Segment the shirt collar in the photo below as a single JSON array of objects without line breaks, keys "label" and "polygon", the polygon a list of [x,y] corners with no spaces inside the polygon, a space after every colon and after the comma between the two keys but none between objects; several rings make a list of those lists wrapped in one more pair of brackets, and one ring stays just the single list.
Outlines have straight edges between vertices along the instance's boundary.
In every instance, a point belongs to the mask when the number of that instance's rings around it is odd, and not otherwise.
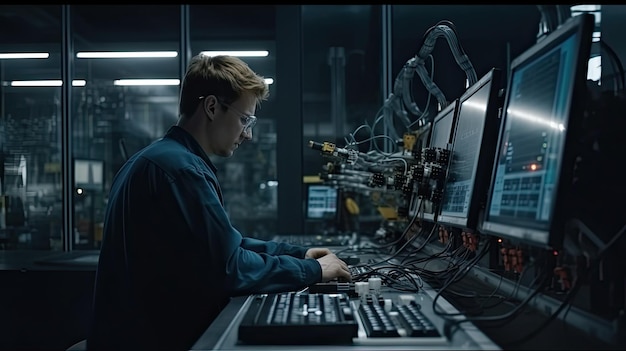
[{"label": "shirt collar", "polygon": [[217,169],[210,159],[206,153],[192,135],[182,128],[178,126],[172,126],[167,132],[164,137],[172,139],[178,142],[184,146],[188,149],[193,153],[197,155],[203,159],[214,173],[217,173]]}]

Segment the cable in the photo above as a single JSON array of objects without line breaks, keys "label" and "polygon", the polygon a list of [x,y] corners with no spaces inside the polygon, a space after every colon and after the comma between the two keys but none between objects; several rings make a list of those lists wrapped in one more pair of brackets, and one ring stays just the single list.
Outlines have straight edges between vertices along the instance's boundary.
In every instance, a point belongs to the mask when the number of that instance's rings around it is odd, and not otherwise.
[{"label": "cable", "polygon": [[551,32],[557,28],[557,15],[555,9],[555,5],[536,5],[541,14],[541,20],[540,25],[541,35],[545,35]]},{"label": "cable", "polygon": [[[420,116],[414,121],[407,126],[407,129],[410,131],[412,127],[417,123],[419,127],[420,121],[421,121],[429,116],[429,112],[428,112],[430,105],[432,94],[429,90],[426,103],[423,114]],[[430,78],[434,80],[434,63],[430,54],[429,56],[431,59],[431,74]]]},{"label": "cable", "polygon": [[[394,258],[416,239],[420,235],[415,235],[408,240],[393,254],[378,262],[371,263],[371,265],[375,265],[387,262]],[[417,212],[411,219],[397,240],[384,247],[389,247],[394,246],[405,238],[406,235],[415,222],[417,218]]]},{"label": "cable", "polygon": [[[444,331],[446,335],[451,336],[451,328],[461,323],[466,322],[473,322],[478,321],[489,322],[500,322],[508,320],[509,321],[519,313],[523,307],[527,306],[530,300],[532,299],[540,292],[547,280],[547,275],[537,277],[536,281],[541,279],[540,284],[522,301],[510,311],[501,315],[495,316],[470,317],[463,319],[449,320],[444,327]],[[503,324],[499,324],[500,327]]]},{"label": "cable", "polygon": [[[500,300],[496,304],[485,306],[485,303],[495,296],[496,293],[499,289],[504,277],[503,275],[500,275],[500,279],[498,284],[495,290],[488,296],[486,301],[480,304],[481,309],[489,309],[495,307],[503,302],[513,299],[517,299],[517,292],[521,284],[522,278],[529,269],[534,266],[534,262],[533,264],[526,266],[518,278],[513,290],[508,297],[506,296],[499,295]],[[440,313],[440,316],[445,317],[455,316],[459,315],[463,315],[465,313]],[[510,316],[506,315],[495,316],[498,321],[502,317],[506,318]],[[537,279],[536,279],[531,283],[531,287],[535,283]],[[514,308],[518,307],[514,305]],[[494,318],[493,317],[488,318]]]},{"label": "cable", "polygon": [[571,14],[571,10],[570,5],[555,5],[555,8],[558,22],[558,26],[560,26],[564,23],[570,18],[572,17]]},{"label": "cable", "polygon": [[446,315],[437,310],[437,306],[436,302],[437,300],[445,290],[449,286],[456,281],[457,277],[464,277],[469,271],[469,269],[477,263],[479,259],[483,257],[488,251],[490,244],[488,241],[487,244],[482,247],[481,253],[471,260],[467,261],[466,267],[463,267],[463,264],[459,265],[458,269],[456,273],[446,279],[443,285],[438,291],[434,297],[432,302],[433,306],[433,313],[444,316]]},{"label": "cable", "polygon": [[401,161],[404,165],[404,174],[405,176],[408,171],[408,165],[406,160],[402,158],[387,158],[379,161],[380,163],[384,162],[388,162]]},{"label": "cable", "polygon": [[616,53],[605,41],[601,39],[600,42],[601,48],[605,49],[609,54],[611,58],[611,62],[616,65],[618,70],[619,76],[619,81],[620,85],[619,87],[619,91],[623,91],[625,87],[625,75],[624,68],[621,61],[619,57]]},{"label": "cable", "polygon": [[[524,342],[540,333],[542,331],[550,324],[569,303],[572,297],[576,295],[579,290],[581,285],[580,282],[581,280],[578,276],[571,288],[561,302],[558,308],[552,313],[536,328],[519,339],[506,343],[507,346],[515,345]],[[589,265],[582,275],[586,275],[599,268],[602,261],[602,257],[608,250],[612,246],[613,246],[626,230],[626,226],[624,226],[612,237],[611,241],[604,246],[598,253],[596,258],[591,265]]]}]

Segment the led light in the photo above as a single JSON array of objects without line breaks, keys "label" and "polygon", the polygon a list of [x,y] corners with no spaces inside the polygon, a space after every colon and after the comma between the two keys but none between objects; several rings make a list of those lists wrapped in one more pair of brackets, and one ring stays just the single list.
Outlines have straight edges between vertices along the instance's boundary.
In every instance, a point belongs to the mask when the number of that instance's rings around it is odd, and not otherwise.
[{"label": "led light", "polygon": [[274,82],[273,78],[265,78],[264,80],[267,85],[270,85],[274,83]]},{"label": "led light", "polygon": [[150,86],[171,85],[180,85],[180,79],[119,79],[114,81],[114,85],[121,86]]},{"label": "led light", "polygon": [[49,57],[49,53],[0,53],[0,59],[46,59]]},{"label": "led light", "polygon": [[556,123],[555,121],[549,120],[541,116],[532,114],[533,113],[528,113],[522,110],[515,110],[508,108],[507,113],[528,121],[547,126],[560,131],[564,131],[566,129],[562,123]]},{"label": "led light", "polygon": [[76,55],[77,58],[169,58],[178,56],[178,51],[150,51],[128,52],[120,52],[78,52]]},{"label": "led light", "polygon": [[601,9],[601,5],[594,4],[592,5],[584,4],[586,5],[576,5],[570,6],[570,11],[577,12],[589,12],[600,11]]},{"label": "led light", "polygon": [[[62,80],[30,80],[28,81],[11,81],[10,85],[16,87],[53,87],[62,86]],[[72,80],[72,86],[86,86],[86,80]]]},{"label": "led light", "polygon": [[262,50],[258,51],[203,51],[200,53],[206,56],[212,56],[225,55],[241,57],[265,57],[269,55],[269,52],[266,50]]}]

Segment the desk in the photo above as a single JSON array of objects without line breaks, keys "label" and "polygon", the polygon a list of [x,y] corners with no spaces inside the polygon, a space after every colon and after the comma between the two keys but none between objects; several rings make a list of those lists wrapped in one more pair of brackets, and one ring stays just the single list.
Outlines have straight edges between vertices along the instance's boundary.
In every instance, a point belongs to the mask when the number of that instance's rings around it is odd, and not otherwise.
[{"label": "desk", "polygon": [[[363,333],[363,329],[359,326],[359,337],[353,339],[353,345],[244,345],[238,342],[237,338],[238,326],[246,312],[249,300],[247,295],[233,299],[194,345],[191,350],[321,350],[413,350],[498,350],[502,349],[471,323],[463,323],[457,331],[453,333],[450,339],[442,339],[431,342],[424,338],[367,338]],[[422,307],[422,311],[435,325],[439,331],[443,334],[444,320],[440,317],[435,315],[432,310],[432,302],[435,292],[431,287],[425,284],[417,293],[402,292],[383,287],[382,294],[385,298],[391,299],[394,303],[399,300],[400,295],[411,295]],[[437,305],[450,314],[458,312],[449,302],[442,298],[438,298]]]},{"label": "desk", "polygon": [[96,268],[93,257],[97,257],[97,252],[10,251],[0,251],[0,312],[0,327],[2,331],[0,341],[0,350],[64,350],[73,343],[86,337],[91,320],[91,306]]},{"label": "desk", "polygon": [[[356,341],[351,345],[324,345],[308,346],[244,345],[237,342],[238,326],[246,311],[246,300],[248,296],[233,299],[193,346],[192,350],[317,350],[402,350],[437,349],[442,350],[465,349],[509,349],[513,350],[546,349],[623,349],[624,341],[611,341],[605,334],[615,334],[616,325],[594,322],[593,318],[586,317],[574,307],[569,310],[569,319],[588,319],[588,326],[583,322],[576,323],[585,326],[582,330],[563,321],[555,321],[543,327],[539,333],[523,342],[512,344],[511,343],[544,323],[547,318],[545,308],[535,309],[532,303],[514,318],[495,323],[472,321],[470,316],[461,316],[457,318],[470,320],[459,324],[460,330],[453,333],[447,344],[429,345],[418,345],[420,341],[418,337],[415,345],[369,345]],[[455,290],[461,292],[476,292],[488,297],[496,291],[505,296],[519,296],[515,300],[521,300],[524,295],[514,282],[503,282],[501,276],[477,274],[483,270],[475,267],[470,274],[453,286]],[[413,294],[425,313],[442,333],[444,322],[442,317],[434,315],[432,308],[433,297],[437,291],[429,285],[425,283],[422,289]],[[453,296],[440,295],[437,299],[437,306],[449,315],[469,306]],[[484,309],[484,316],[501,316],[510,312],[516,305],[495,303],[490,307]],[[429,269],[444,270],[450,262],[446,259],[437,259],[424,262],[420,266],[428,265]],[[417,256],[430,256],[442,249],[428,245]],[[383,295],[387,298],[395,298],[406,293],[383,288]],[[362,263],[370,260],[370,254],[359,255]],[[346,253],[345,247],[331,247],[332,251]],[[588,330],[596,331],[590,334]]]}]

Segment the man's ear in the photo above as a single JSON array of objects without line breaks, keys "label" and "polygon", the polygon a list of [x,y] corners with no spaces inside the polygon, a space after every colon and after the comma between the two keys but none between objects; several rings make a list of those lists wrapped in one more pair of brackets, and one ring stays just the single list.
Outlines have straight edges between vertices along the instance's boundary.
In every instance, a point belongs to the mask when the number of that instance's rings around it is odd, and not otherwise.
[{"label": "man's ear", "polygon": [[213,121],[215,113],[217,101],[215,97],[211,96],[206,97],[208,98],[203,99],[203,107],[206,115],[209,119],[209,120]]}]

